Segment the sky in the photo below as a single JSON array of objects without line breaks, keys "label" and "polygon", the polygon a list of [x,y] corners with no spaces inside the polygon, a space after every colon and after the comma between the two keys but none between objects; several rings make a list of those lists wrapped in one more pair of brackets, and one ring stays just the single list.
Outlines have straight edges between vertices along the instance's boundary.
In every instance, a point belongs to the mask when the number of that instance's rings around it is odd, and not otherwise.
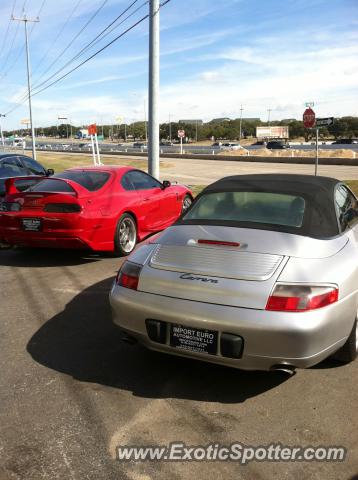
[{"label": "sky", "polygon": [[[160,121],[187,119],[201,119],[205,121],[219,117],[239,118],[241,104],[243,117],[258,117],[267,122],[270,109],[270,119],[301,118],[306,102],[313,102],[317,117],[358,115],[358,0],[171,0],[160,10]],[[35,93],[81,63],[148,13],[148,2],[139,0],[112,26],[113,31],[81,53],[91,41],[135,0],[2,0],[0,7],[0,113],[7,116],[1,119],[4,130],[20,128],[22,120],[29,118],[28,106],[24,97],[27,88],[24,23],[10,20],[10,16],[21,17],[24,11],[30,20],[39,16],[40,22],[28,23],[33,92],[33,118],[36,127],[62,123],[57,117],[68,117],[73,125],[86,125],[93,122],[108,124],[143,120],[146,114],[148,98],[148,18],[142,22],[92,59],[61,81],[41,92]]]}]

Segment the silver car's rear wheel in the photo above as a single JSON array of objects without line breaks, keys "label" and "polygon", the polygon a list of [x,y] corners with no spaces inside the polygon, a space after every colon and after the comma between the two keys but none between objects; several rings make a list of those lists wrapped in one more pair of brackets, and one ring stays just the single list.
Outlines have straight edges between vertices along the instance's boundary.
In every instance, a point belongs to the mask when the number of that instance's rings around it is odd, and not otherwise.
[{"label": "silver car's rear wheel", "polygon": [[129,214],[125,214],[121,216],[118,222],[115,235],[115,253],[121,255],[125,256],[130,254],[134,249],[136,245],[137,241],[137,228],[136,223],[133,217]]}]

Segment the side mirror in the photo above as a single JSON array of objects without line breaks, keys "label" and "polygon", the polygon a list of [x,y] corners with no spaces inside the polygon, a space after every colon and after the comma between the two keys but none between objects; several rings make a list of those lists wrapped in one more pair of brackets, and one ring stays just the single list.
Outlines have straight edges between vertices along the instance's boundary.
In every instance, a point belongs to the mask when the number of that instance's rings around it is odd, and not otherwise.
[{"label": "side mirror", "polygon": [[162,183],[164,189],[165,189],[171,186],[171,182],[167,180],[164,180]]},{"label": "side mirror", "polygon": [[54,169],[51,168],[46,170],[46,174],[47,176],[51,176],[54,175],[55,172]]}]

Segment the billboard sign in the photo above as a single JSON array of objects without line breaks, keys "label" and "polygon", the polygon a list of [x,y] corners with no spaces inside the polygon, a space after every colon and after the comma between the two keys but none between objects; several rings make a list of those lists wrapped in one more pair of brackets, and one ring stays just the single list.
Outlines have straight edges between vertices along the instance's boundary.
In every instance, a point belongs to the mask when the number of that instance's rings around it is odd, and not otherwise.
[{"label": "billboard sign", "polygon": [[257,138],[266,139],[272,138],[287,139],[289,138],[289,127],[287,126],[264,126],[260,127],[256,127],[256,136]]}]

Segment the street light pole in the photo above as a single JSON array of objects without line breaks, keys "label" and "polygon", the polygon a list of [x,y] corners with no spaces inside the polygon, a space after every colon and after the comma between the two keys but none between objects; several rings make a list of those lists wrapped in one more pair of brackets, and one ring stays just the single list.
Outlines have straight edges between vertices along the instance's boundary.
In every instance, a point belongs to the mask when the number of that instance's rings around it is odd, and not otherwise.
[{"label": "street light pole", "polygon": [[159,25],[159,14],[160,4],[159,0],[149,0],[150,15],[149,16],[149,81],[149,129],[148,160],[148,170],[151,175],[159,179],[159,119],[158,114],[159,92]]},{"label": "street light pole", "polygon": [[171,120],[171,114],[169,114],[169,138],[171,144],[172,141],[172,135]]},{"label": "street light pole", "polygon": [[268,114],[268,126],[270,126],[270,118],[271,110],[273,109],[269,109],[267,110]]},{"label": "street light pole", "polygon": [[31,75],[30,58],[28,37],[28,33],[27,26],[28,22],[39,22],[39,18],[34,19],[30,19],[25,15],[21,18],[16,18],[13,16],[10,18],[14,21],[20,21],[24,22],[25,30],[25,40],[26,52],[27,74],[28,92],[29,112],[31,128],[32,142],[32,155],[34,160],[36,160],[35,130],[33,120],[32,112],[31,91]]},{"label": "street light pole", "polygon": [[239,142],[241,141],[242,133],[242,116],[243,108],[241,103],[240,112],[240,117],[239,134]]}]

